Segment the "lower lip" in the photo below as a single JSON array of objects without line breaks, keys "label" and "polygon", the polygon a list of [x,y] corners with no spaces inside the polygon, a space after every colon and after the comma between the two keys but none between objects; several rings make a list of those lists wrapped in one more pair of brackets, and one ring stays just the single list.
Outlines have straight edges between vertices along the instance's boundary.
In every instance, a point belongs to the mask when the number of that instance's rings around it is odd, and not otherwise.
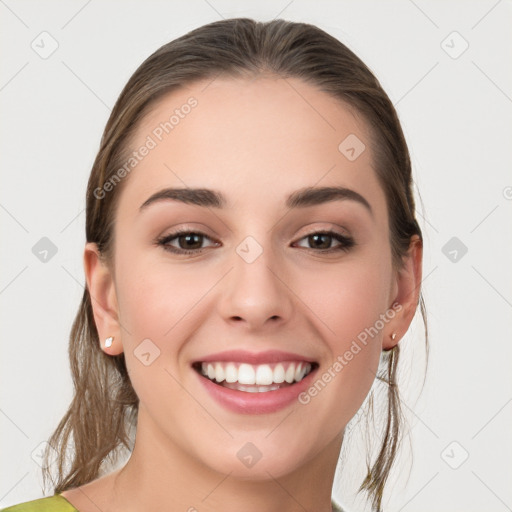
[{"label": "lower lip", "polygon": [[283,409],[298,400],[298,395],[308,388],[318,368],[316,368],[303,379],[299,382],[289,386],[276,390],[265,392],[257,392],[253,393],[230,389],[214,383],[194,370],[201,382],[214,399],[222,406],[231,411],[242,414],[263,414],[272,413]]}]

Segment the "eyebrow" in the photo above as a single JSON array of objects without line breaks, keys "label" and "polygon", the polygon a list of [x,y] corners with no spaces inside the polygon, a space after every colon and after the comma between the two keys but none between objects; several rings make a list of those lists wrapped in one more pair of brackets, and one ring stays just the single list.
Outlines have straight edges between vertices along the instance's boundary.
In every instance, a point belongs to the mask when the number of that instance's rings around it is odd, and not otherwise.
[{"label": "eyebrow", "polygon": [[[287,208],[291,209],[307,207],[318,205],[338,200],[349,200],[357,202],[365,207],[373,217],[373,212],[369,203],[363,196],[351,189],[343,187],[307,187],[295,191],[287,197],[285,204]],[[176,201],[208,208],[216,208],[221,209],[227,206],[228,202],[226,198],[221,192],[209,189],[201,188],[165,188],[153,194],[140,206],[139,211],[143,211],[152,204],[158,202],[165,200]]]}]

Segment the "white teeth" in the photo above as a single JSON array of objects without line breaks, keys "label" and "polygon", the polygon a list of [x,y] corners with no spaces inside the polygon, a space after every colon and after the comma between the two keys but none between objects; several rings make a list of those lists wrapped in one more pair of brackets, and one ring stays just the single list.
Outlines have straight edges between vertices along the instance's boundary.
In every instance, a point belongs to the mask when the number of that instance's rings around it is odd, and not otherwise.
[{"label": "white teeth", "polygon": [[272,384],[273,380],[273,372],[269,365],[258,365],[256,373],[256,384],[261,385],[268,385]]},{"label": "white teeth", "polygon": [[230,383],[234,383],[237,382],[238,378],[238,371],[236,367],[233,363],[229,363],[226,367],[225,376],[226,382]]},{"label": "white teeth", "polygon": [[217,363],[215,367],[215,378],[217,382],[222,382],[225,378],[225,374],[223,366],[219,363]]},{"label": "white teeth", "polygon": [[302,378],[302,374],[301,376],[302,370],[302,363],[299,363],[297,367],[296,368],[295,375],[295,379],[296,381],[300,381]]},{"label": "white teeth", "polygon": [[295,365],[291,364],[286,371],[285,376],[285,380],[287,383],[291,383],[294,381],[295,375]]},{"label": "white teeth", "polygon": [[[226,363],[222,362],[215,362],[207,363],[203,362],[201,365],[201,372],[211,380],[220,383],[225,381],[224,385],[229,384],[238,384],[244,387],[243,391],[254,392],[260,392],[272,390],[268,387],[275,384],[299,382],[310,372],[312,367],[310,363],[299,362],[297,363],[279,363],[275,365],[264,364],[260,365],[253,365],[245,363],[238,364],[233,362]],[[272,389],[278,389],[278,386]]]},{"label": "white teeth", "polygon": [[280,386],[276,384],[269,386],[251,386],[236,383],[232,384],[226,384],[223,386],[228,388],[246,392],[255,393],[261,393],[276,390],[280,388]]},{"label": "white teeth", "polygon": [[273,376],[273,381],[276,383],[283,383],[285,379],[285,371],[283,365],[279,363],[274,369]]},{"label": "white teeth", "polygon": [[238,382],[241,384],[256,384],[255,375],[255,370],[251,365],[247,364],[241,364],[238,370]]}]

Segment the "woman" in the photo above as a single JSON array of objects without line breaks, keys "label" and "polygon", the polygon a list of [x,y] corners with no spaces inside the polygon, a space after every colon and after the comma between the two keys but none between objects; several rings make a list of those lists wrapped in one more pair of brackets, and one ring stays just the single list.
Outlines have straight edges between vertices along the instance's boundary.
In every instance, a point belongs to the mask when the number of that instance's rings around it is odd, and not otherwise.
[{"label": "woman", "polygon": [[[8,511],[53,510],[105,511],[157,510],[248,511],[342,510],[331,499],[334,475],[347,424],[360,409],[377,377],[386,383],[388,402],[381,447],[359,490],[366,491],[374,510],[381,510],[384,487],[399,444],[401,420],[396,375],[399,345],[420,303],[422,236],[415,215],[409,154],[394,107],[369,69],[344,45],[313,25],[276,20],[264,24],[246,18],[225,20],[205,25],[161,47],[140,66],[124,88],[109,118],[88,184],[84,263],[87,285],[70,337],[70,354],[76,396],[50,440],[46,459],[58,449],[57,479],[53,481],[54,496],[10,507]],[[114,471],[107,471],[124,446],[132,452],[128,462]]]}]

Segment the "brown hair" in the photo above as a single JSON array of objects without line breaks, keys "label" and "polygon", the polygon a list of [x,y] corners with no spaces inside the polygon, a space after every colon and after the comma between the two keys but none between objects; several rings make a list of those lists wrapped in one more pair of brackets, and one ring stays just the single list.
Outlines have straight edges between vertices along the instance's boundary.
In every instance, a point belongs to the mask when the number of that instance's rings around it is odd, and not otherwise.
[{"label": "brown hair", "polygon": [[[132,137],[141,120],[162,96],[191,82],[218,77],[256,77],[266,73],[282,78],[296,77],[331,95],[362,116],[369,126],[372,139],[370,143],[376,173],[387,198],[393,263],[398,269],[414,235],[422,236],[415,216],[410,157],[400,123],[393,105],[376,78],[364,63],[340,41],[313,25],[279,20],[262,23],[244,17],[219,21],[200,27],[161,47],[143,62],[131,77],[121,93],[109,117],[89,179],[86,198],[86,240],[96,243],[106,262],[112,264],[115,214],[119,196],[126,178],[101,199],[96,192],[126,161]],[[55,494],[97,479],[103,461],[113,460],[120,448],[132,448],[128,429],[137,423],[138,398],[130,382],[123,353],[112,358],[101,350],[92,310],[90,293],[86,288],[70,334],[69,354],[75,390],[73,400],[49,441],[43,473],[45,484],[50,475],[49,462],[52,449],[58,449],[57,482],[53,481]],[[358,491],[367,491],[375,510],[380,510],[384,485],[395,458],[401,432],[402,417],[396,377],[399,349],[398,345],[382,355],[384,371],[376,377],[387,382],[387,417],[379,453],[371,466],[367,463],[367,475]],[[426,317],[423,299],[420,294],[420,304],[427,338]],[[69,448],[74,448],[68,459],[66,452]]]}]

